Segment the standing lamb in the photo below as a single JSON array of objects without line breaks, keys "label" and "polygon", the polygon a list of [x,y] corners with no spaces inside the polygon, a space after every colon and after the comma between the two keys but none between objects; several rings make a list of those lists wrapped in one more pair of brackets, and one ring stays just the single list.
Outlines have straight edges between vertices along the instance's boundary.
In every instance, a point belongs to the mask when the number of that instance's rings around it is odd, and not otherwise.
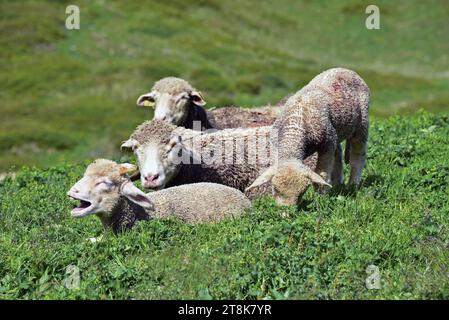
[{"label": "standing lamb", "polygon": [[238,190],[222,185],[210,183],[203,183],[184,185],[146,194],[132,184],[127,173],[137,170],[136,166],[129,164],[118,164],[112,161],[103,159],[98,159],[88,166],[83,177],[68,191],[68,196],[80,201],[80,205],[72,210],[72,217],[82,217],[92,214],[96,214],[106,228],[111,228],[115,233],[132,228],[137,221],[158,218],[176,217],[190,224],[213,222],[226,218],[239,216],[243,211],[251,206],[250,201]]},{"label": "standing lamb", "polygon": [[[349,184],[359,185],[362,171],[366,160],[367,141],[369,124],[368,117],[369,95],[369,88],[360,76],[353,71],[342,68],[333,68],[322,73],[315,77],[310,83],[287,100],[282,112],[273,125],[273,129],[277,134],[276,144],[278,148],[279,164],[268,168],[261,176],[257,178],[249,189],[271,182],[276,188],[278,178],[283,177],[288,172],[290,177],[296,180],[299,194],[303,193],[309,184],[308,172],[303,163],[304,159],[315,152],[319,153],[315,171],[329,184],[338,184],[343,182],[343,170],[341,142],[346,139],[345,161],[350,163],[350,171]],[[321,191],[327,191],[324,186]]]},{"label": "standing lamb", "polygon": [[[211,182],[223,184],[243,191],[268,167],[276,161],[275,149],[271,144],[269,136],[272,130],[270,126],[254,128],[225,129],[210,133],[178,127],[164,121],[154,119],[146,122],[137,127],[129,139],[121,147],[131,149],[137,157],[143,186],[148,189],[160,189],[165,187],[197,182]],[[275,189],[264,186],[262,193],[268,192],[274,195],[278,202],[284,204],[293,204],[297,201],[292,200],[289,190],[285,196],[283,192],[294,187],[287,184],[295,181],[286,180],[286,187],[282,189]],[[310,168],[306,167],[308,176],[316,183],[325,184],[324,180]],[[246,194],[251,197],[261,193],[252,191]],[[314,167],[314,158],[310,158],[308,165]]]},{"label": "standing lamb", "polygon": [[[164,120],[175,125],[197,130],[235,128],[244,127],[255,127],[268,125],[272,125],[281,110],[279,106],[284,103],[278,103],[277,107],[269,106],[258,107],[252,108],[228,107],[206,110],[203,108],[206,103],[200,92],[194,88],[186,81],[182,79],[174,77],[166,77],[156,82],[150,92],[142,95],[137,100],[137,105],[142,107],[147,106],[155,107],[154,119]],[[194,121],[200,121],[202,127],[196,128],[194,125]]]}]

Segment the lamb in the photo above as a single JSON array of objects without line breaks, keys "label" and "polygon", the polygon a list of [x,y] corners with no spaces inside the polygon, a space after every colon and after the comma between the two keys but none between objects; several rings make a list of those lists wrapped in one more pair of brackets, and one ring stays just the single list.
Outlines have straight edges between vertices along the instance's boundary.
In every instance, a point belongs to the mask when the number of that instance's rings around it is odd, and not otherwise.
[{"label": "lamb", "polygon": [[[251,108],[244,108],[232,106],[207,110],[203,108],[206,103],[200,92],[194,88],[186,81],[182,79],[174,77],[166,77],[156,82],[151,91],[140,96],[137,100],[137,105],[142,107],[147,106],[155,107],[154,119],[164,120],[178,126],[182,126],[186,128],[199,130],[232,128],[245,127],[255,127],[269,125],[273,124],[281,109],[280,107],[267,106]],[[195,121],[200,124],[197,129]],[[278,106],[283,105],[282,101]]]},{"label": "lamb", "polygon": [[278,134],[276,144],[278,148],[279,163],[267,169],[248,189],[270,183],[276,188],[282,188],[284,182],[287,177],[297,185],[296,193],[301,194],[305,191],[310,181],[308,171],[303,162],[305,158],[315,152],[319,153],[315,171],[327,182],[318,188],[320,192],[325,193],[331,185],[343,183],[343,167],[341,142],[346,139],[345,161],[350,164],[350,171],[349,184],[359,186],[361,179],[361,175],[366,159],[368,127],[369,88],[363,80],[356,72],[342,68],[334,68],[323,72],[317,76],[306,86],[289,98],[272,128]]},{"label": "lamb", "polygon": [[91,214],[96,214],[106,229],[111,229],[115,233],[131,229],[136,222],[156,218],[176,217],[189,224],[216,222],[226,218],[238,217],[246,209],[251,208],[251,203],[240,191],[223,185],[208,183],[188,184],[146,194],[139,189],[132,183],[128,174],[137,170],[136,166],[127,163],[119,164],[113,161],[104,159],[97,159],[87,167],[84,175],[68,192],[69,197],[80,201],[80,205],[73,209],[71,213],[73,217],[84,217]]},{"label": "lamb", "polygon": [[[178,127],[162,120],[153,119],[138,126],[129,139],[122,144],[122,148],[132,150],[137,157],[141,176],[142,185],[147,189],[157,189],[197,182],[212,182],[226,185],[244,191],[264,170],[275,162],[277,158],[269,136],[272,130],[270,126],[251,128],[225,129],[211,133]],[[251,199],[262,194],[272,194],[280,204],[294,204],[296,199],[292,200],[291,195],[283,193],[291,187],[287,185],[291,181],[286,181],[286,188],[282,189],[274,189],[267,186],[262,187],[258,190],[251,190],[246,193]],[[306,170],[311,180],[318,184],[325,184],[324,180],[309,167],[314,167],[314,157],[309,157]]]}]

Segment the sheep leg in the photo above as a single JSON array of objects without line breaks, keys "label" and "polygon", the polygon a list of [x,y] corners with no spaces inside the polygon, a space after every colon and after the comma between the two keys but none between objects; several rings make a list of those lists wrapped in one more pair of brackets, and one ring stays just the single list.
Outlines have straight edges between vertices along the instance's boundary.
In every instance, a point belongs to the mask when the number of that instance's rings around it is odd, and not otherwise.
[{"label": "sheep leg", "polygon": [[357,186],[360,184],[362,171],[364,167],[366,160],[367,141],[361,141],[355,137],[348,141],[350,145],[350,156],[349,154],[350,171],[349,184]]},{"label": "sheep leg", "polygon": [[334,161],[332,173],[331,178],[331,185],[334,186],[338,185],[343,183],[343,173],[342,152],[342,148],[340,143],[338,143],[337,146],[334,157]]},{"label": "sheep leg", "polygon": [[[335,147],[327,150],[323,152],[318,152],[318,159],[316,168],[315,172],[319,174],[327,183],[331,184],[332,171],[333,171],[336,148]],[[314,187],[319,193],[323,194],[328,193],[329,187],[321,185],[314,185]]]}]

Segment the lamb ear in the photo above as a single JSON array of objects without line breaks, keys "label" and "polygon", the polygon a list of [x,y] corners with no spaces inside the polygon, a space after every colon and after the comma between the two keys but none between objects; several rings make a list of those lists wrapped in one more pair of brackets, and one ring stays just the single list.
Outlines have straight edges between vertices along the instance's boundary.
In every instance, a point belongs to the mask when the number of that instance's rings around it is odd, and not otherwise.
[{"label": "lamb ear", "polygon": [[330,187],[332,187],[332,185],[331,185],[324,180],[320,175],[316,173],[311,170],[307,170],[307,174],[306,172],[307,177],[309,177],[312,182],[317,184],[324,185]]},{"label": "lamb ear", "polygon": [[150,92],[139,96],[136,102],[137,106],[144,107],[149,107],[151,108],[155,106],[154,96],[154,92],[152,91]]},{"label": "lamb ear", "polygon": [[174,148],[176,145],[181,144],[181,137],[177,135],[171,137],[168,143],[167,148],[168,151]]},{"label": "lamb ear", "polygon": [[244,190],[247,191],[260,186],[271,181],[275,173],[275,168],[269,168],[258,177],[249,187]]},{"label": "lamb ear", "polygon": [[130,138],[122,143],[121,148],[123,150],[129,150],[134,151],[134,149],[138,146],[138,142],[134,139]]},{"label": "lamb ear", "polygon": [[121,163],[123,164],[119,164],[119,169],[120,175],[124,175],[129,174],[131,175],[137,171],[139,171],[138,170],[137,166],[129,163]]},{"label": "lamb ear", "polygon": [[131,201],[137,204],[146,209],[151,209],[155,208],[153,203],[144,192],[137,188],[132,182],[128,181],[126,182],[125,182],[121,189],[121,194]]},{"label": "lamb ear", "polygon": [[194,104],[198,106],[202,106],[206,105],[206,102],[203,97],[201,93],[202,92],[196,91],[192,91],[190,94],[191,99]]}]

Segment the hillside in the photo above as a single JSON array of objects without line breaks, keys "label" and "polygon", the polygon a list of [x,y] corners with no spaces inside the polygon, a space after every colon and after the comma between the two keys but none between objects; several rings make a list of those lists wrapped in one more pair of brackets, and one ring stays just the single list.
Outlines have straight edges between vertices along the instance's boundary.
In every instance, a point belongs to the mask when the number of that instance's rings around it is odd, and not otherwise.
[{"label": "hillside", "polygon": [[[370,134],[369,155],[362,188],[357,194],[346,188],[337,188],[328,196],[319,196],[311,190],[307,192],[297,211],[292,207],[276,207],[271,199],[261,199],[244,218],[226,221],[213,225],[188,226],[176,220],[155,220],[138,224],[136,230],[117,237],[104,232],[97,218],[74,219],[70,217],[71,204],[65,193],[82,174],[88,161],[75,165],[61,165],[47,169],[22,169],[15,177],[0,181],[0,299],[21,298],[136,298],[140,299],[233,298],[265,299],[306,298],[449,299],[448,263],[449,259],[449,165],[447,159],[449,152],[449,115],[420,112],[415,116],[373,121]],[[81,276],[80,289],[67,290],[63,283],[68,265],[78,266]],[[369,291],[365,285],[368,265],[379,267],[381,289]],[[89,238],[102,236],[101,240],[92,243]]]},{"label": "hillside", "polygon": [[15,172],[23,165],[51,166],[56,164],[77,162],[98,157],[118,157],[120,144],[137,124],[151,117],[151,113],[135,107],[136,97],[145,92],[161,77],[172,75],[184,77],[204,93],[209,106],[236,104],[247,106],[274,103],[287,94],[297,90],[325,68],[343,66],[355,69],[366,81],[372,90],[371,117],[383,117],[395,114],[409,114],[421,108],[431,111],[447,111],[449,104],[449,44],[447,33],[449,25],[447,0],[376,1],[381,11],[381,30],[365,29],[365,8],[372,2],[361,0],[329,1],[287,0],[283,1],[251,0],[240,1],[202,0],[97,1],[79,0],[82,28],[70,31],[65,29],[65,7],[73,1],[32,0],[16,1],[0,0],[0,174],[12,168]]}]

